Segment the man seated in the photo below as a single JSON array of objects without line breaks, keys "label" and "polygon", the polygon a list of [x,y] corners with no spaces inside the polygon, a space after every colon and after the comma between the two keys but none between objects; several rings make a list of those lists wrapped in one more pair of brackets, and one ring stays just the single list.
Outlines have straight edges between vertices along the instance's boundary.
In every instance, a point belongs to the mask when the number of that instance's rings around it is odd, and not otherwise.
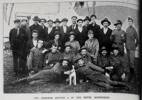
[{"label": "man seated", "polygon": [[100,67],[95,65],[89,62],[88,63],[84,63],[86,62],[82,59],[84,58],[78,58],[76,61],[77,65],[76,63],[76,67],[77,79],[80,79],[78,80],[86,78],[87,79],[91,81],[89,82],[93,82],[92,83],[105,88],[107,89],[111,89],[115,87],[115,86],[119,88],[120,87],[128,88],[125,84],[121,82],[115,81],[110,80],[108,77],[103,74],[105,71],[105,70]]},{"label": "man seated", "polygon": [[53,67],[57,64],[59,63],[59,62],[62,58],[62,54],[59,52],[58,47],[56,44],[53,44],[51,48],[51,51],[45,55],[44,63],[45,67],[46,70],[46,68],[49,69]]},{"label": "man seated", "polygon": [[113,80],[117,81],[121,81],[126,79],[127,81],[126,77],[127,79],[127,75],[129,71],[128,64],[128,60],[126,56],[124,56],[120,55],[120,49],[117,47],[113,47],[113,52],[112,50],[113,55],[112,53],[110,60],[110,65],[113,66],[113,69],[110,75],[110,78]]},{"label": "man seated", "polygon": [[37,44],[37,48],[35,47],[33,47],[30,51],[30,52],[27,62],[28,68],[30,72],[30,74],[32,74],[36,73],[43,68],[44,54],[46,50],[43,48],[43,41],[41,40],[39,40]]}]

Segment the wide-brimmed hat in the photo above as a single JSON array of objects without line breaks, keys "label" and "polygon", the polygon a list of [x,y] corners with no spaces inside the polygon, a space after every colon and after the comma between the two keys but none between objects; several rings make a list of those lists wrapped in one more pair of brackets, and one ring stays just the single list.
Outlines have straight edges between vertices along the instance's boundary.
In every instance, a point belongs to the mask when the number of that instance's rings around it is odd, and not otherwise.
[{"label": "wide-brimmed hat", "polygon": [[60,23],[60,20],[58,18],[53,22],[56,23]]},{"label": "wide-brimmed hat", "polygon": [[50,19],[46,22],[52,22],[54,21]]},{"label": "wide-brimmed hat", "polygon": [[97,18],[97,16],[93,14],[93,15],[90,16],[90,19],[93,17]]},{"label": "wide-brimmed hat", "polygon": [[20,21],[20,19],[16,19],[15,18],[14,23],[19,23]]},{"label": "wide-brimmed hat", "polygon": [[81,49],[80,47],[79,53],[80,52],[83,50],[87,50],[88,52],[88,50],[84,45]]},{"label": "wide-brimmed hat", "polygon": [[77,22],[82,21],[83,23],[83,19],[78,19]]},{"label": "wide-brimmed hat", "polygon": [[40,21],[40,18],[38,16],[34,16],[33,21]]},{"label": "wide-brimmed hat", "polygon": [[117,20],[115,24],[113,25],[116,26],[119,24],[122,25],[122,21],[121,20]]},{"label": "wide-brimmed hat", "polygon": [[41,17],[40,22],[43,21],[46,23],[46,19],[45,18],[42,18]]},{"label": "wide-brimmed hat", "polygon": [[128,17],[128,21],[129,20],[133,21],[133,18],[132,17]]},{"label": "wide-brimmed hat", "polygon": [[90,20],[89,16],[86,16],[84,20],[85,22],[86,20],[90,21]]},{"label": "wide-brimmed hat", "polygon": [[111,22],[107,19],[109,18],[104,18],[101,22],[102,26],[104,22],[108,22],[109,25],[111,25]]},{"label": "wide-brimmed hat", "polygon": [[100,48],[100,52],[104,51],[104,50],[108,51],[106,47],[107,46],[103,46]]},{"label": "wide-brimmed hat", "polygon": [[68,19],[67,18],[63,18],[62,21],[62,22],[66,21],[64,22],[68,22]]}]

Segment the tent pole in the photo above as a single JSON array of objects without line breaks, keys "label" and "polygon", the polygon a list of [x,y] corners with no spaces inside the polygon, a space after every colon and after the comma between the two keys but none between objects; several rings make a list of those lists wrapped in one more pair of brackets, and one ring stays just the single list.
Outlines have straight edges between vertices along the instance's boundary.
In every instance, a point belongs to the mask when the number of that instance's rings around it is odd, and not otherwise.
[{"label": "tent pole", "polygon": [[10,14],[8,22],[8,25],[10,25],[10,21],[12,13],[14,7],[14,3],[12,3],[12,8],[11,6]]}]

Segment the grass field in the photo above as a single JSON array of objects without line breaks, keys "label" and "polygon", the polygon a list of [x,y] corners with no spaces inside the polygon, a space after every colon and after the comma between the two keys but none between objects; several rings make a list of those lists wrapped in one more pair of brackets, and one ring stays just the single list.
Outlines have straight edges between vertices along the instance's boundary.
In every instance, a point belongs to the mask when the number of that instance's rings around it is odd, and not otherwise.
[{"label": "grass field", "polygon": [[9,83],[17,79],[15,78],[17,77],[14,77],[13,67],[12,60],[12,56],[10,51],[6,52],[5,50],[4,53],[4,93],[68,93],[72,92],[70,93],[87,92],[111,92],[128,93],[133,93],[137,94],[138,92],[137,93],[137,88],[134,84],[126,83],[131,87],[129,91],[127,89],[127,91],[122,89],[116,90],[107,90],[101,87],[94,85],[90,83],[87,83],[77,84],[77,86],[70,86],[64,83],[47,83],[41,84],[43,83],[31,85],[27,83],[22,83],[13,85],[9,85]]}]

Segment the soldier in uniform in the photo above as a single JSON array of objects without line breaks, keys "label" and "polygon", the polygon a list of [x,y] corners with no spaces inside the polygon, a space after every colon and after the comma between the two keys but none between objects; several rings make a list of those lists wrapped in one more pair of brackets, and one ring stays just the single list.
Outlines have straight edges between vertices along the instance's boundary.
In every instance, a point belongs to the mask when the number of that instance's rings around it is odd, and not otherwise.
[{"label": "soldier in uniform", "polygon": [[[131,74],[132,72],[130,79],[131,78],[133,77],[131,76],[135,76],[136,78],[136,72],[137,74],[135,63],[134,64],[135,60],[135,52],[136,48],[138,45],[138,35],[135,28],[133,26],[133,19],[130,17],[128,17],[128,20],[129,26],[126,30],[126,45],[127,53],[129,61],[129,64],[131,70],[132,70]],[[135,73],[132,73],[133,71]],[[135,75],[132,75],[133,74]]]},{"label": "soldier in uniform", "polygon": [[120,55],[120,51],[119,47],[113,47],[113,53],[110,58],[110,66],[113,66],[113,69],[110,75],[110,77],[112,80],[119,81],[126,80],[127,82],[128,78],[129,69],[128,65],[128,61],[127,57],[123,55],[124,56]]},{"label": "soldier in uniform", "polygon": [[121,87],[128,88],[124,83],[110,80],[108,77],[103,74],[105,71],[104,69],[89,62],[85,63],[85,62],[82,58],[78,58],[76,62],[77,62],[77,65],[74,67],[76,67],[77,79],[81,79],[84,78],[82,79],[86,78],[94,84],[98,85],[99,86],[103,87],[107,89],[111,89],[115,87],[116,86]]},{"label": "soldier in uniform", "polygon": [[121,29],[122,25],[122,24],[121,20],[116,20],[118,21],[114,24],[116,27],[115,31],[114,29],[111,36],[111,40],[113,41],[113,46],[115,46],[119,47],[120,51],[120,54],[123,55],[124,53],[124,44],[126,41],[126,32],[125,31]]}]

